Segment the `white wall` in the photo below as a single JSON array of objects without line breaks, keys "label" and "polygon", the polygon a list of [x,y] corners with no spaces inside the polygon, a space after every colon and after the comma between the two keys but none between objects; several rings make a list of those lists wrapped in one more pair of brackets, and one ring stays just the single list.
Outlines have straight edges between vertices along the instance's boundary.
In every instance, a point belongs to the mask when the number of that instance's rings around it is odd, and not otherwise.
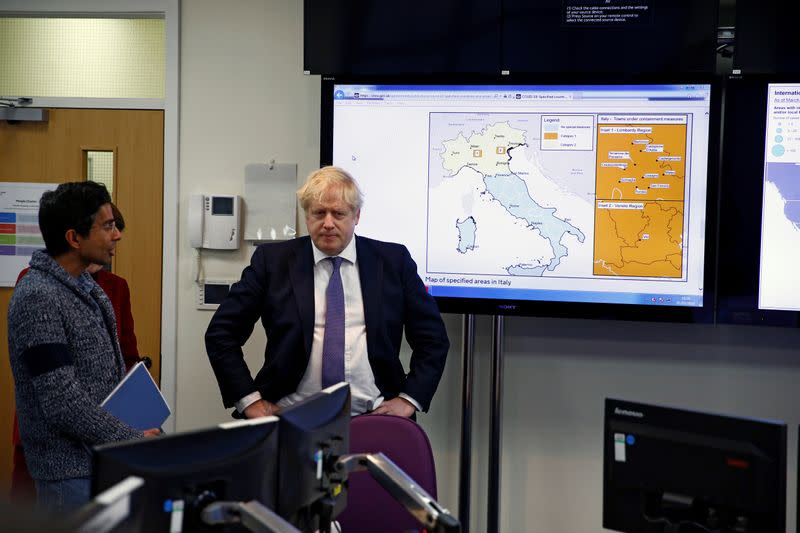
[{"label": "white wall", "polygon": [[[790,423],[789,482],[790,530],[794,530],[795,475],[800,373],[800,331],[791,330],[514,318],[506,320],[506,339],[501,531],[564,533],[601,531],[602,447],[603,399],[608,396],[733,414],[783,419]],[[302,2],[291,0],[255,0],[224,3],[209,0],[185,0],[182,7],[180,157],[180,213],[176,419],[178,430],[200,427],[228,419],[206,357],[202,337],[211,314],[194,308],[195,289],[192,278],[193,255],[185,240],[186,198],[192,192],[239,193],[243,190],[244,165],[273,159],[299,163],[299,181],[317,165],[319,149],[319,77],[302,75]],[[453,347],[446,371],[430,413],[420,418],[434,445],[441,502],[456,512],[460,420],[461,322],[458,316],[445,316]],[[485,316],[477,320],[472,531],[485,531],[488,432],[490,322]],[[245,248],[236,253],[207,253],[207,277],[238,277],[252,250]],[[252,368],[260,364],[265,340],[259,326],[245,349]]]},{"label": "white wall", "polygon": [[[231,4],[208,0],[191,0],[182,3],[181,26],[180,213],[179,224],[178,339],[176,385],[176,425],[181,430],[204,426],[230,418],[225,410],[205,352],[203,334],[213,313],[195,308],[196,288],[193,277],[194,251],[188,246],[186,228],[188,196],[193,193],[243,194],[245,165],[274,159],[278,162],[297,163],[300,181],[319,164],[319,78],[302,75],[302,3],[291,0],[242,0]],[[206,277],[237,279],[252,253],[253,246],[243,245],[238,252],[203,252]],[[263,360],[264,334],[258,328],[246,350],[249,361]]]}]

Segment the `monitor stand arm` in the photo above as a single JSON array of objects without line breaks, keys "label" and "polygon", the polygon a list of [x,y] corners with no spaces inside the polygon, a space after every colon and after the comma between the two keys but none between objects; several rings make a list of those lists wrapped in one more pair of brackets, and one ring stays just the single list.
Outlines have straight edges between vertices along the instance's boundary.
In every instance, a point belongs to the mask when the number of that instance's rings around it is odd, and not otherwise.
[{"label": "monitor stand arm", "polygon": [[103,533],[113,531],[130,517],[131,511],[131,498],[145,483],[143,479],[135,476],[129,476],[96,496],[87,504],[82,507],[67,519],[67,526],[66,530],[81,533]]},{"label": "monitor stand arm", "polygon": [[215,502],[207,506],[202,512],[202,519],[204,523],[211,525],[240,523],[250,531],[261,533],[300,533],[300,531],[273,511],[256,500],[247,502],[225,501]]},{"label": "monitor stand arm", "polygon": [[422,524],[432,533],[451,533],[460,531],[460,525],[457,519],[437,502],[409,476],[382,453],[358,454],[340,456],[335,466],[337,471],[352,472],[365,470],[393,497],[400,503]]}]

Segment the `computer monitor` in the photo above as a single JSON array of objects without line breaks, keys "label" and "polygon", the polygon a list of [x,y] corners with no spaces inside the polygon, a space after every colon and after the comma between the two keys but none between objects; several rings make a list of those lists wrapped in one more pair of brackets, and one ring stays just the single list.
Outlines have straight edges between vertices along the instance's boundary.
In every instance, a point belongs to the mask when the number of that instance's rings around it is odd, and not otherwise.
[{"label": "computer monitor", "polygon": [[787,425],[781,422],[726,416],[606,398],[604,439],[603,528],[626,532],[703,532],[776,533],[785,531]]},{"label": "computer monitor", "polygon": [[735,44],[732,67],[745,74],[758,73],[800,73],[800,58],[797,53],[796,23],[800,14],[800,6],[795,2],[787,2],[783,0],[738,0],[734,3],[735,15]]},{"label": "computer monitor", "polygon": [[766,126],[764,149],[763,191],[759,288],[759,309],[800,312],[800,286],[797,282],[795,265],[800,258],[800,137],[798,133],[800,126],[800,80],[793,83],[769,83],[767,87]]},{"label": "computer monitor", "polygon": [[320,527],[320,521],[324,522],[338,515],[346,505],[346,490],[342,473],[335,472],[334,464],[337,458],[349,452],[350,404],[350,391],[348,383],[341,383],[326,389],[302,401],[283,410],[280,415],[280,458],[277,511],[281,516],[303,531],[316,531]]},{"label": "computer monitor", "polygon": [[723,323],[797,327],[800,323],[800,284],[796,283],[796,265],[800,258],[800,168],[800,143],[796,132],[800,124],[797,107],[800,102],[800,75],[737,75],[728,77],[725,84],[725,106],[721,187],[720,192],[720,218],[717,321]]},{"label": "computer monitor", "polygon": [[203,523],[200,516],[203,508],[216,501],[242,501],[257,500],[269,508],[274,508],[276,501],[278,441],[278,420],[275,416],[252,420],[232,422],[212,428],[148,439],[103,445],[93,448],[92,494],[96,495],[130,475],[144,479],[144,485],[131,506],[131,517],[123,524],[124,530],[161,532],[174,531],[203,531],[211,528]]},{"label": "computer monitor", "polygon": [[417,264],[418,273],[443,312],[587,317],[712,322],[716,199],[717,85],[710,77],[675,75],[659,82],[616,78],[541,75],[524,77],[437,79],[323,78],[321,162],[345,168],[357,179],[366,198],[356,234],[405,244]]}]

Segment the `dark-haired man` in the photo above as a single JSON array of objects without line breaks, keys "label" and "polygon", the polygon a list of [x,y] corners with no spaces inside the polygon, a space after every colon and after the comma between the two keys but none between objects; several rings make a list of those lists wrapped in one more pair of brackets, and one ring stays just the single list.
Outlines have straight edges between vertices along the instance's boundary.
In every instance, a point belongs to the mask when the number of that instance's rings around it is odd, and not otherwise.
[{"label": "dark-haired man", "polygon": [[98,406],[124,376],[124,364],[117,337],[113,307],[102,290],[85,271],[91,263],[107,264],[111,261],[120,233],[116,227],[108,193],[104,186],[93,182],[62,183],[53,191],[44,192],[40,202],[39,223],[46,250],[33,253],[29,271],[16,286],[8,311],[9,349],[21,435],[29,468],[36,484],[37,498],[42,504],[61,510],[77,507],[89,500],[90,454],[86,446],[158,434],[158,430],[137,431],[112,416]]}]

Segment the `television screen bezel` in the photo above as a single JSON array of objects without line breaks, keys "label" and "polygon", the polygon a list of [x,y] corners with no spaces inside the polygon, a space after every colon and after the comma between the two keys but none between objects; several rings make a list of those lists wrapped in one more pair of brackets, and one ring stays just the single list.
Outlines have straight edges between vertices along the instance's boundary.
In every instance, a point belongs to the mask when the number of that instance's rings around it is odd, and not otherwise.
[{"label": "television screen bezel", "polygon": [[435,296],[441,313],[604,319],[639,321],[695,323],[708,324],[715,322],[715,282],[717,235],[717,215],[719,174],[721,89],[719,76],[697,73],[660,75],[640,74],[603,74],[586,74],[464,75],[414,76],[384,76],[334,75],[321,77],[320,166],[332,165],[333,153],[334,84],[383,85],[562,85],[578,84],[591,85],[616,84],[710,84],[711,91],[708,150],[704,268],[704,294],[702,306],[692,307],[675,306],[502,299],[464,298]]}]

